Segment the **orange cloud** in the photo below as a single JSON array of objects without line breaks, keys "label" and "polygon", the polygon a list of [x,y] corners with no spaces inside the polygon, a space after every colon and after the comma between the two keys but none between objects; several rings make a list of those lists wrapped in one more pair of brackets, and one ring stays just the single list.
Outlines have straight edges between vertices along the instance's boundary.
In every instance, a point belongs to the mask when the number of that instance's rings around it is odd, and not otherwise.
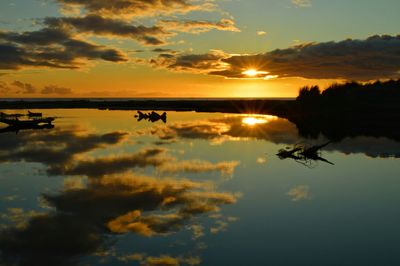
[{"label": "orange cloud", "polygon": [[235,22],[230,19],[222,19],[218,22],[213,22],[201,20],[162,20],[159,24],[161,27],[172,31],[176,31],[192,33],[201,33],[209,31],[213,29],[224,31],[240,32],[240,30],[235,26]]},{"label": "orange cloud", "polygon": [[297,77],[309,79],[328,79],[367,80],[386,78],[397,78],[400,68],[400,57],[398,52],[400,45],[400,36],[376,35],[363,40],[355,40],[349,39],[339,42],[309,43],[298,45],[284,49],[279,49],[261,54],[249,55],[229,55],[222,51],[212,51],[206,54],[168,54],[168,56],[160,56],[151,60],[150,64],[156,67],[161,67],[175,71],[198,73],[220,76],[227,78],[249,78],[248,71],[252,71],[252,78],[259,78],[263,79],[285,77]]},{"label": "orange cloud", "polygon": [[55,0],[64,7],[76,7],[83,8],[88,13],[100,14],[103,16],[122,16],[129,17],[152,16],[163,14],[163,15],[174,14],[183,14],[194,11],[210,11],[215,9],[215,4],[209,1],[199,1],[195,2],[187,0],[115,0],[111,1],[107,0],[88,0],[84,1],[80,0]]}]

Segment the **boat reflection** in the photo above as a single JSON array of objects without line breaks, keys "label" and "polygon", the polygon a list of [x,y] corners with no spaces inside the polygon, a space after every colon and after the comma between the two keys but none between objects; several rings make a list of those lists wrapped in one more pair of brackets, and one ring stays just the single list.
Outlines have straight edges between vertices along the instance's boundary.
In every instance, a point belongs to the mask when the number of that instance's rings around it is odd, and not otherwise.
[{"label": "boat reflection", "polygon": [[154,123],[158,121],[162,121],[164,123],[168,122],[167,121],[167,116],[166,112],[163,112],[161,115],[153,111],[149,113],[144,113],[140,111],[139,110],[135,116],[135,119],[136,117],[138,122],[139,122],[143,120],[146,120],[150,122]]},{"label": "boat reflection", "polygon": [[53,129],[55,126],[52,124],[40,124],[38,125],[13,125],[3,128],[0,129],[0,133],[15,132],[17,135],[20,131],[25,130],[38,130]]}]

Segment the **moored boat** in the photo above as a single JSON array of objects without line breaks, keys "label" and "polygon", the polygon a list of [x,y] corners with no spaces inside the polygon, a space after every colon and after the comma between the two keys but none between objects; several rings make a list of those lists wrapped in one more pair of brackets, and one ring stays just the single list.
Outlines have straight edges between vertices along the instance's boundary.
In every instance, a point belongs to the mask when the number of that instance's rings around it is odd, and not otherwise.
[{"label": "moored boat", "polygon": [[13,118],[1,117],[0,120],[1,123],[4,123],[11,126],[33,126],[43,124],[50,124],[56,119],[53,117],[49,117],[33,119],[25,120],[21,120],[16,117],[17,118]]}]

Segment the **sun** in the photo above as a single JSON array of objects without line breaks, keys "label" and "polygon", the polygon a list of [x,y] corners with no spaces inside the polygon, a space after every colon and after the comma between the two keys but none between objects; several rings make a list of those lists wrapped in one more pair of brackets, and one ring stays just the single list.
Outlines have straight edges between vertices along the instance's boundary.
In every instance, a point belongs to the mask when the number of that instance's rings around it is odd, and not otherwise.
[{"label": "sun", "polygon": [[255,69],[249,69],[247,70],[242,72],[242,74],[247,76],[250,77],[256,77],[262,75],[266,75],[270,72],[263,71],[259,71]]},{"label": "sun", "polygon": [[254,69],[251,69],[247,70],[243,72],[242,73],[242,74],[252,77],[256,76],[258,73],[258,71]]}]

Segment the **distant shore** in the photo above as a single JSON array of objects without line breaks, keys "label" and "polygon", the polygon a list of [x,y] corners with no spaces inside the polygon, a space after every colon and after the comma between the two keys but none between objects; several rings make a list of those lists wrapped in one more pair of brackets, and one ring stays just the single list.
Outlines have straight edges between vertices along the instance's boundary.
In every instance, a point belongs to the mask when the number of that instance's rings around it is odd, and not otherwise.
[{"label": "distant shore", "polygon": [[0,110],[15,109],[20,110],[49,109],[97,109],[101,110],[152,111],[204,112],[213,113],[252,114],[261,114],[272,115],[287,119],[296,125],[300,135],[306,138],[318,138],[321,134],[334,141],[338,141],[346,137],[362,136],[385,137],[400,141],[400,123],[396,122],[400,120],[400,106],[397,100],[391,103],[386,102],[382,103],[361,101],[357,103],[333,102],[314,101],[313,99],[304,101],[300,99],[294,100],[238,99],[228,99],[220,100],[216,99],[208,100],[203,99],[181,100],[170,99],[109,101],[92,99],[90,100],[78,100],[12,101],[0,101]]},{"label": "distant shore", "polygon": [[99,100],[93,99],[71,100],[47,100],[0,100],[0,109],[4,110],[7,109],[82,109],[119,110],[135,110],[182,111],[209,112],[235,113],[268,114],[286,114],[288,110],[294,108],[295,100],[265,99],[185,99],[181,100],[173,99],[162,99],[152,100],[148,99],[128,100]]},{"label": "distant shore", "polygon": [[369,83],[350,82],[342,84],[333,84],[321,92],[318,86],[307,86],[299,89],[299,96],[295,99],[238,99],[234,98],[222,99],[211,98],[207,99],[123,99],[112,98],[108,99],[45,99],[0,99],[0,110],[15,109],[25,110],[44,109],[85,109],[141,111],[179,111],[195,112],[273,115],[286,119],[295,124],[300,136],[307,138],[317,139],[322,135],[333,141],[339,141],[344,138],[358,136],[383,137],[400,141],[400,92],[400,79],[396,80],[380,81]]}]

